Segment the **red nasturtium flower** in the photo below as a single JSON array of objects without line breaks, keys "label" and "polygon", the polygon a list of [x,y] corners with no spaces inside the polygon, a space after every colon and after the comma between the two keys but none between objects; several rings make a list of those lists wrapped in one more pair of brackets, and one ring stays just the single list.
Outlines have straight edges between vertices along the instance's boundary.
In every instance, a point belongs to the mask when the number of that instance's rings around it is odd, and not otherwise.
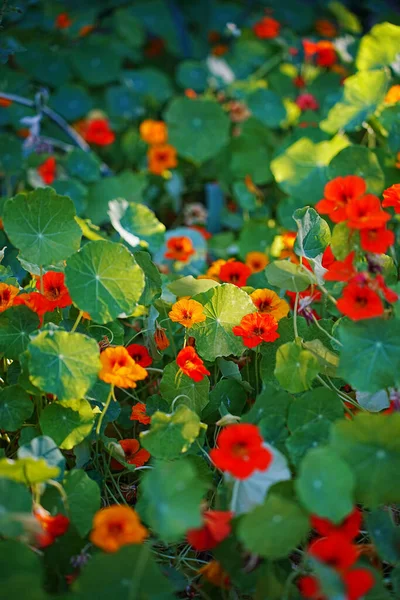
[{"label": "red nasturtium flower", "polygon": [[353,280],[344,288],[342,296],[337,302],[337,309],[343,314],[356,321],[381,316],[385,310],[381,299],[379,295],[367,285],[359,283]]},{"label": "red nasturtium flower", "polygon": [[148,535],[148,531],[142,524],[135,510],[128,506],[116,505],[112,505],[97,512],[94,517],[93,522],[93,528],[90,537],[90,541],[95,545],[107,552],[116,552],[123,546],[133,544],[139,544],[143,542]]},{"label": "red nasturtium flower", "polygon": [[330,21],[326,19],[318,19],[315,23],[315,28],[318,34],[323,37],[335,38],[337,34],[337,29],[334,24]]},{"label": "red nasturtium flower", "polygon": [[265,471],[270,465],[273,459],[272,453],[263,445],[264,441],[257,426],[253,424],[244,423],[225,426],[217,437],[217,448],[210,450],[210,457],[217,468],[230,474],[237,479],[245,479],[252,475],[254,471]]},{"label": "red nasturtium flower", "polygon": [[393,245],[395,241],[395,233],[385,227],[376,227],[378,228],[364,229],[360,230],[360,241],[362,249],[367,252],[378,253],[386,253],[389,247]]},{"label": "red nasturtium flower", "polygon": [[7,108],[13,104],[12,100],[10,100],[6,98],[0,98],[0,107],[3,108]]},{"label": "red nasturtium flower", "polygon": [[[135,467],[139,467],[144,465],[148,461],[150,457],[150,453],[146,450],[144,448],[140,448],[140,443],[135,439],[125,439],[118,442],[122,448],[124,452],[124,460],[129,464],[135,465]],[[125,468],[117,459],[113,458],[111,461],[110,466],[115,470],[121,471]]]},{"label": "red nasturtium flower", "polygon": [[278,325],[277,320],[270,313],[263,313],[255,312],[243,317],[239,325],[232,328],[234,335],[241,336],[243,339],[243,344],[247,347],[252,348],[257,346],[263,342],[272,342],[281,336],[277,333]]},{"label": "red nasturtium flower", "polygon": [[4,283],[0,283],[0,313],[4,312],[4,311],[13,306],[15,297],[16,297],[19,291],[17,287]]},{"label": "red nasturtium flower", "polygon": [[356,270],[353,263],[354,262],[355,252],[353,251],[342,261],[334,261],[329,267],[326,273],[324,273],[324,279],[328,281],[334,281],[347,282],[351,280],[356,274]]},{"label": "red nasturtium flower", "polygon": [[146,414],[146,405],[143,403],[139,402],[132,406],[131,417],[130,415],[130,420],[139,422],[142,424],[146,425],[150,423],[151,421],[151,417]]},{"label": "red nasturtium flower", "polygon": [[202,527],[196,529],[192,529],[187,532],[187,540],[195,550],[199,551],[211,550],[224,540],[230,533],[232,528],[230,523],[233,517],[233,513],[229,511],[222,511],[208,510],[203,513],[203,523]]},{"label": "red nasturtium flower", "polygon": [[115,134],[110,128],[108,120],[104,118],[97,118],[86,121],[83,125],[81,131],[83,138],[90,144],[94,144],[100,146],[106,146],[112,144],[115,140]]},{"label": "red nasturtium flower", "polygon": [[316,65],[323,67],[329,67],[335,64],[337,56],[336,55],[336,51],[334,46],[332,42],[324,40],[317,42],[316,47],[317,45],[316,52]]},{"label": "red nasturtium flower", "polygon": [[67,12],[64,12],[59,14],[56,18],[55,24],[56,28],[60,29],[64,29],[69,27],[71,26],[73,21],[72,21]]},{"label": "red nasturtium flower", "polygon": [[53,157],[48,157],[37,169],[37,171],[46,185],[51,185],[56,177],[56,159]]},{"label": "red nasturtium flower", "polygon": [[144,368],[149,367],[152,363],[152,359],[149,353],[147,348],[143,345],[137,344],[129,344],[126,348],[129,354],[134,360],[137,364]]},{"label": "red nasturtium flower", "polygon": [[400,184],[395,184],[383,191],[383,196],[384,199],[381,205],[385,208],[393,207],[396,214],[400,214]]},{"label": "red nasturtium flower", "polygon": [[397,302],[398,298],[398,295],[392,290],[388,287],[386,285],[383,276],[379,274],[375,276],[375,281],[387,302],[392,303]]},{"label": "red nasturtium flower", "polygon": [[[49,271],[44,274],[42,279],[43,291],[43,295],[47,300],[49,304],[49,310],[53,310],[56,308],[64,308],[69,306],[73,303],[65,283],[65,278],[64,273],[52,271]],[[37,290],[41,291],[41,282],[38,278],[36,285]]]},{"label": "red nasturtium flower", "polygon": [[162,175],[164,171],[176,167],[178,163],[176,150],[171,144],[163,144],[155,146],[151,146],[148,151],[147,155],[148,159],[148,167],[150,172],[156,175]]},{"label": "red nasturtium flower", "polygon": [[322,258],[322,265],[325,269],[329,269],[329,268],[336,260],[336,259],[332,251],[331,246],[327,246],[327,247],[324,252]]},{"label": "red nasturtium flower", "polygon": [[[350,570],[342,576],[342,580],[345,588],[346,600],[360,600],[373,587],[375,582],[372,573],[366,569],[360,568],[356,568]],[[298,584],[299,589],[303,597],[310,600],[327,600],[327,597],[323,593],[317,578],[313,576],[304,576],[299,579]]]},{"label": "red nasturtium flower", "polygon": [[242,287],[246,285],[248,277],[250,276],[252,272],[249,266],[239,261],[226,262],[226,263],[222,265],[219,271],[219,277],[222,282],[232,283],[238,287]]},{"label": "red nasturtium flower", "polygon": [[390,220],[390,215],[381,209],[381,203],[378,197],[368,193],[367,195],[349,200],[347,207],[347,224],[349,228],[359,230],[383,227],[388,220]]},{"label": "red nasturtium flower", "polygon": [[53,310],[53,307],[51,307],[49,302],[41,293],[37,292],[29,292],[20,294],[14,298],[13,306],[24,305],[37,314],[39,318],[42,324],[42,318],[45,313]]},{"label": "red nasturtium flower", "polygon": [[152,58],[159,56],[164,52],[166,45],[163,39],[159,37],[156,37],[149,40],[145,45],[144,52],[147,57]]},{"label": "red nasturtium flower", "polygon": [[165,329],[157,325],[156,324],[156,329],[154,335],[154,340],[158,350],[162,351],[169,347],[170,343],[166,334],[165,333]]},{"label": "red nasturtium flower", "polygon": [[295,101],[296,104],[302,111],[311,110],[315,111],[319,109],[319,104],[313,95],[309,93],[305,93],[298,96]]},{"label": "red nasturtium flower", "polygon": [[192,242],[190,238],[185,236],[175,236],[168,239],[166,243],[166,247],[167,249],[164,255],[167,259],[185,262],[195,253]]},{"label": "red nasturtium flower", "polygon": [[261,39],[271,39],[275,38],[279,35],[280,31],[280,23],[276,20],[270,17],[265,17],[259,21],[253,26],[253,30],[257,37]]},{"label": "red nasturtium flower", "polygon": [[347,206],[349,201],[353,199],[358,198],[364,195],[366,191],[366,183],[361,177],[351,175],[343,177],[338,177],[327,183],[324,189],[324,198],[315,205],[316,210],[321,214],[326,214],[335,224],[347,220]]},{"label": "red nasturtium flower", "polygon": [[186,346],[177,354],[176,362],[179,367],[181,372],[191,378],[194,382],[199,382],[203,380],[204,376],[210,375],[210,372],[206,369],[202,360],[197,354],[195,349],[191,346]]},{"label": "red nasturtium flower", "polygon": [[334,569],[341,571],[348,569],[357,561],[358,555],[357,545],[344,536],[338,533],[333,533],[328,536],[318,539],[311,544],[308,549],[308,553],[313,557]]},{"label": "red nasturtium flower", "polygon": [[34,515],[44,531],[38,535],[38,543],[41,548],[47,547],[53,543],[57,537],[65,534],[69,527],[69,520],[66,516],[59,514],[53,516],[41,506],[37,506],[34,510]]},{"label": "red nasturtium flower", "polygon": [[338,525],[335,524],[328,519],[314,515],[311,516],[311,525],[317,532],[321,536],[329,536],[334,533],[337,533],[343,536],[348,540],[352,540],[358,536],[362,521],[362,513],[356,506],[351,513]]}]

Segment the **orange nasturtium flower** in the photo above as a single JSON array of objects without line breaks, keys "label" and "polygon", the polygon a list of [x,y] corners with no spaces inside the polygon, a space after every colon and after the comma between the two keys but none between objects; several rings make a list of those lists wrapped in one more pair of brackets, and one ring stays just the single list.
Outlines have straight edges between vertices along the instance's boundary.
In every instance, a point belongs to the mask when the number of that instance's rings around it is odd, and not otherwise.
[{"label": "orange nasturtium flower", "polygon": [[132,388],[136,387],[136,382],[145,379],[148,374],[146,370],[135,362],[131,357],[125,347],[121,346],[115,347],[107,347],[100,355],[100,360],[102,364],[102,368],[99,373],[99,378],[108,383],[124,388]]},{"label": "orange nasturtium flower", "polygon": [[46,185],[51,185],[56,177],[56,169],[57,169],[55,157],[48,157],[37,169],[37,171]]},{"label": "orange nasturtium flower", "polygon": [[343,290],[342,297],[337,300],[337,309],[343,314],[351,319],[356,321],[381,316],[385,310],[381,299],[378,293],[377,293],[366,285],[362,285],[352,280]]},{"label": "orange nasturtium flower", "polygon": [[278,321],[284,317],[286,317],[290,309],[288,304],[285,300],[280,298],[277,293],[269,289],[258,289],[249,295],[257,309],[259,313],[266,313],[271,315]]},{"label": "orange nasturtium flower", "polygon": [[185,327],[190,328],[193,324],[202,322],[206,320],[206,317],[203,311],[203,306],[197,301],[190,299],[182,299],[173,304],[172,309],[169,313],[169,318],[173,321],[179,323]]},{"label": "orange nasturtium flower", "polygon": [[269,260],[266,254],[262,252],[255,251],[247,253],[246,258],[245,264],[251,269],[252,273],[256,273],[261,271],[269,264]]},{"label": "orange nasturtium flower", "polygon": [[384,100],[385,104],[395,104],[399,102],[400,102],[400,85],[393,85],[388,91],[386,95]]},{"label": "orange nasturtium flower", "polygon": [[154,335],[154,340],[158,350],[162,351],[169,347],[170,343],[168,338],[165,332],[165,329],[157,325],[156,324],[156,329]]},{"label": "orange nasturtium flower", "polygon": [[141,139],[145,142],[150,145],[157,145],[166,144],[168,135],[166,124],[162,121],[158,121],[150,119],[145,119],[140,125],[139,130]]},{"label": "orange nasturtium flower", "polygon": [[[64,274],[60,272],[48,271],[43,276],[42,281],[44,297],[48,300],[49,304],[53,309],[58,308],[66,308],[72,304],[72,300],[69,294],[69,292],[65,284],[65,278]],[[36,283],[36,287],[40,292],[41,288],[41,282],[39,277]]]},{"label": "orange nasturtium flower", "polygon": [[192,242],[190,238],[185,236],[175,236],[167,239],[166,245],[167,249],[164,255],[167,259],[178,261],[185,262],[195,253]]},{"label": "orange nasturtium flower", "polygon": [[271,314],[255,312],[244,316],[239,325],[232,328],[232,332],[237,336],[241,336],[243,339],[243,343],[246,347],[253,348],[264,342],[272,342],[281,336],[277,333],[278,325],[277,321]]},{"label": "orange nasturtium flower", "polygon": [[383,199],[382,205],[384,208],[393,207],[396,214],[400,214],[400,184],[395,184],[384,190],[383,195],[384,201]]},{"label": "orange nasturtium flower", "polygon": [[13,104],[12,100],[10,100],[6,98],[0,98],[0,107],[3,108],[7,108]]},{"label": "orange nasturtium flower", "polygon": [[164,171],[176,167],[178,163],[177,161],[176,150],[171,144],[163,144],[162,145],[152,146],[149,149],[147,154],[148,160],[148,167],[150,172],[156,175],[162,175]]},{"label": "orange nasturtium flower", "polygon": [[194,382],[199,382],[203,380],[204,376],[210,375],[210,372],[206,369],[202,360],[197,354],[193,346],[186,346],[177,354],[176,362],[179,367],[181,372],[191,378]]},{"label": "orange nasturtium flower", "polygon": [[280,29],[280,23],[276,20],[270,17],[264,17],[253,26],[253,30],[257,37],[261,39],[271,39],[275,38],[279,35]]},{"label": "orange nasturtium flower", "polygon": [[123,546],[133,544],[139,544],[143,542],[148,535],[148,531],[142,524],[135,510],[128,506],[116,505],[112,505],[97,512],[94,517],[93,522],[93,528],[90,537],[92,543],[107,552],[116,552]]},{"label": "orange nasturtium flower", "polygon": [[146,425],[150,423],[151,421],[151,417],[146,414],[146,406],[145,404],[141,402],[137,402],[136,404],[132,406],[131,417],[130,415],[130,420],[139,422],[142,424]]},{"label": "orange nasturtium flower", "polygon": [[14,298],[18,295],[18,288],[12,285],[9,285],[5,283],[0,283],[0,314],[12,306],[14,302]]},{"label": "orange nasturtium flower", "polygon": [[215,560],[211,560],[211,561],[199,569],[198,573],[202,575],[207,581],[211,583],[217,587],[224,589],[229,589],[230,585],[230,579],[228,573],[226,573],[219,562]]}]

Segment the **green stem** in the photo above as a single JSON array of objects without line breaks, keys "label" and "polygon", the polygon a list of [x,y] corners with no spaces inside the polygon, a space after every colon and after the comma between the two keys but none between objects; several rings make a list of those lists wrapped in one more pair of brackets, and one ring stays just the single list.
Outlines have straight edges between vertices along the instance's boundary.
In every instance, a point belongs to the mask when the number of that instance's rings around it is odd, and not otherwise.
[{"label": "green stem", "polygon": [[73,326],[71,330],[71,333],[74,333],[76,330],[79,324],[82,319],[83,315],[83,311],[79,311],[78,315]]},{"label": "green stem", "polygon": [[299,299],[299,293],[296,293],[294,308],[293,322],[295,339],[296,341],[299,336],[298,337],[297,319],[297,315]]},{"label": "green stem", "polygon": [[256,347],[255,356],[255,371],[256,393],[256,397],[259,391],[259,346]]},{"label": "green stem", "polygon": [[39,276],[40,278],[40,292],[43,296],[44,292],[43,274],[43,268],[41,264],[39,268],[40,270]]},{"label": "green stem", "polygon": [[331,335],[321,326],[313,313],[311,313],[314,322],[317,327],[318,328],[326,334],[328,338],[335,342],[337,344],[342,347],[343,345],[341,342]]},{"label": "green stem", "polygon": [[99,418],[96,429],[96,435],[100,437],[100,433],[102,424],[105,414],[107,411],[113,398],[114,394],[114,386],[112,383],[111,388],[108,397],[105,404],[102,412]]}]

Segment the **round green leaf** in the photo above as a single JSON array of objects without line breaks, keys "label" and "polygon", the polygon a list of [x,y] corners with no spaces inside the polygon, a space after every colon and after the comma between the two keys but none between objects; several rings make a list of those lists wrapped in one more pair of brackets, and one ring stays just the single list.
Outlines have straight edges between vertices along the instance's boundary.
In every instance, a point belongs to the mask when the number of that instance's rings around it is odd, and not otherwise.
[{"label": "round green leaf", "polygon": [[87,400],[66,400],[62,402],[54,402],[46,407],[41,413],[39,421],[43,434],[51,437],[60,448],[68,450],[73,448],[86,438],[91,432],[94,420],[94,415],[91,406]]},{"label": "round green leaf", "polygon": [[4,207],[4,227],[12,243],[20,250],[22,258],[35,264],[44,266],[55,264],[60,261],[64,260],[79,248],[81,237],[81,231],[75,220],[75,209],[72,200],[65,196],[60,196],[52,188],[39,188],[32,192],[19,194],[7,201]]},{"label": "round green leaf", "polygon": [[311,421],[298,428],[284,441],[291,460],[296,467],[309,449],[318,447],[327,444],[329,438],[330,426],[330,421],[323,419],[320,420]]},{"label": "round green leaf", "polygon": [[18,385],[12,385],[2,389],[0,396],[0,422],[2,430],[11,431],[16,431],[24,425],[25,420],[30,418],[33,412],[34,406],[28,394]]},{"label": "round green leaf", "polygon": [[14,360],[18,360],[19,356],[26,350],[30,341],[30,334],[39,328],[40,323],[37,315],[27,307],[23,306],[12,307],[0,315],[0,352],[4,353],[6,357]]},{"label": "round green leaf", "polygon": [[286,390],[293,393],[301,392],[310,388],[313,381],[319,372],[319,364],[318,360],[312,353],[307,350],[303,350],[300,345],[294,342],[290,342],[278,347],[276,358],[275,376],[282,387]]},{"label": "round green leaf", "polygon": [[68,498],[69,515],[73,524],[82,537],[86,536],[92,527],[92,523],[94,515],[100,508],[100,489],[98,484],[92,479],[81,469],[73,469],[67,473],[63,486]]},{"label": "round green leaf", "polygon": [[104,324],[113,320],[124,312],[128,315],[132,313],[144,289],[144,275],[131,253],[123,245],[107,241],[93,241],[86,244],[80,251],[69,258],[65,269],[66,283],[74,303],[82,310],[88,312],[93,320],[98,323]]},{"label": "round green leaf", "polygon": [[323,387],[319,387],[312,390],[304,394],[290,405],[288,418],[288,427],[292,432],[306,424],[311,423],[316,423],[326,420],[332,422],[343,417],[344,410],[343,406],[336,393]]},{"label": "round green leaf", "polygon": [[328,178],[333,179],[339,176],[354,175],[361,177],[366,181],[367,187],[367,192],[376,195],[380,195],[385,186],[385,177],[375,154],[368,148],[361,146],[350,146],[345,148],[334,157],[328,167]]},{"label": "round green leaf", "polygon": [[92,109],[92,100],[84,88],[78,85],[72,84],[67,84],[58,88],[55,93],[50,99],[50,104],[53,109],[69,121],[74,121],[83,117]]},{"label": "round green leaf", "polygon": [[54,479],[58,477],[60,473],[60,469],[54,466],[50,466],[43,458],[35,459],[31,457],[27,457],[16,460],[12,460],[7,458],[0,459],[0,478],[2,477],[23,483],[30,486],[38,483],[42,483],[50,479]]},{"label": "round green leaf", "polygon": [[229,120],[220,105],[213,101],[199,99],[194,102],[188,98],[175,98],[169,106],[165,114],[165,119],[168,127],[169,141],[177,150],[179,155],[196,163],[201,163],[215,156],[228,142],[228,138],[230,125]]},{"label": "round green leaf", "polygon": [[319,216],[319,214],[312,208],[307,207],[298,209],[293,213],[293,218],[297,225],[298,230],[295,242],[294,249],[297,255],[313,259],[324,252],[325,248],[329,245],[331,238],[330,228],[327,222]]},{"label": "round green leaf", "polygon": [[73,67],[78,76],[86,83],[93,86],[96,86],[108,84],[118,79],[122,59],[113,48],[104,44],[94,41],[90,39],[86,39],[79,49],[70,50],[70,59]]},{"label": "round green leaf", "polygon": [[298,477],[294,483],[299,497],[305,508],[311,513],[326,518],[335,523],[339,523],[352,511],[354,504],[354,496],[355,480],[352,472],[348,465],[335,452],[328,448],[317,448],[309,451],[301,463]]},{"label": "round green leaf", "polygon": [[398,54],[400,45],[400,26],[387,22],[376,24],[370,32],[363,37],[360,43],[359,49],[356,61],[356,67],[360,70],[376,69],[389,66],[394,62]]},{"label": "round green leaf", "polygon": [[97,379],[97,375],[101,368],[98,345],[95,340],[79,333],[71,333],[63,331],[43,331],[33,339],[29,345],[29,370],[31,382],[41,390],[56,395],[59,400],[71,400],[83,397]]},{"label": "round green leaf", "polygon": [[218,357],[232,355],[239,356],[245,350],[241,338],[232,334],[232,328],[240,323],[241,319],[247,314],[255,312],[256,309],[248,294],[239,288],[231,284],[222,284],[194,297],[199,302],[203,305],[203,311],[206,316],[206,321],[194,324],[189,333],[195,337],[197,351],[204,360],[213,361]]},{"label": "round green leaf", "polygon": [[0,480],[0,535],[8,537],[18,537],[24,533],[23,523],[19,519],[20,516],[30,517],[32,509],[32,498],[28,489],[23,484],[4,478]]},{"label": "round green leaf", "polygon": [[184,60],[178,66],[176,76],[177,81],[180,86],[185,89],[192,89],[196,92],[203,92],[207,87],[207,85],[209,74],[208,70],[204,62],[192,60]]},{"label": "round green leaf", "polygon": [[128,244],[134,247],[144,241],[148,246],[151,252],[155,252],[164,244],[165,225],[158,220],[153,211],[143,204],[133,203],[129,203],[123,199],[116,199],[109,202],[109,209],[108,213],[113,227]]},{"label": "round green leaf", "polygon": [[26,458],[30,457],[36,459],[44,458],[49,466],[57,467],[61,472],[57,478],[58,479],[63,477],[66,465],[66,460],[56,444],[55,444],[54,440],[47,436],[41,435],[33,438],[30,442],[23,445],[18,449],[18,458]]},{"label": "round green leaf", "polygon": [[313,277],[313,275],[305,272],[301,267],[287,260],[280,260],[270,263],[265,270],[265,274],[269,284],[278,288],[294,292],[301,292],[308,288],[312,282],[309,276]]},{"label": "round green leaf", "polygon": [[177,396],[182,396],[175,402],[174,407],[182,403],[200,415],[203,409],[209,402],[209,394],[210,382],[208,377],[204,377],[202,381],[198,382],[194,382],[191,378],[183,374],[177,376],[179,368],[175,362],[166,366],[160,384],[160,393],[171,405]]},{"label": "round green leaf", "polygon": [[271,128],[278,128],[285,119],[286,117],[286,110],[280,97],[275,92],[261,88],[251,93],[247,98],[247,105],[254,117],[255,117],[265,125]]},{"label": "round green leaf", "polygon": [[0,134],[0,166],[3,171],[8,174],[18,173],[21,169],[23,160],[22,155],[22,145],[20,141],[10,134]]},{"label": "round green leaf", "polygon": [[173,92],[170,79],[165,72],[154,68],[144,68],[140,69],[124,70],[122,74],[122,79],[125,85],[133,89],[140,96],[147,98],[151,96],[153,100],[163,103],[169,99],[172,96]]},{"label": "round green leaf", "polygon": [[100,177],[100,163],[94,153],[86,152],[78,148],[77,148],[68,153],[66,161],[66,167],[69,173],[72,177],[76,177],[86,183],[91,183],[97,181]]}]

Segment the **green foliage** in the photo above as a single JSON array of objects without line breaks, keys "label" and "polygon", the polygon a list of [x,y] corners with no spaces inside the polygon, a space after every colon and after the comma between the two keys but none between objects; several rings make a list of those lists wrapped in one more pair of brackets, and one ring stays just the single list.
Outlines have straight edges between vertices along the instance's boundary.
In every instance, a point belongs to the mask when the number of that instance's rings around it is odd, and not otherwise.
[{"label": "green foliage", "polygon": [[201,414],[201,412],[208,403],[208,397],[210,386],[209,378],[205,376],[201,382],[195,382],[185,374],[178,374],[179,368],[175,363],[171,363],[164,368],[164,373],[160,383],[160,392],[164,399],[175,406],[181,404],[185,405],[198,414]]},{"label": "green foliage", "polygon": [[296,210],[292,216],[297,225],[297,235],[294,247],[295,252],[300,256],[313,259],[320,255],[330,243],[331,235],[328,223],[322,219],[314,209],[306,207]]},{"label": "green foliage", "polygon": [[356,65],[359,70],[377,69],[389,66],[395,61],[398,51],[400,40],[400,27],[390,23],[380,23],[374,26],[369,33],[364,36],[361,41],[356,61]]},{"label": "green foliage", "polygon": [[312,353],[307,350],[303,350],[299,344],[295,342],[289,342],[280,346],[277,351],[276,360],[276,364],[274,374],[281,386],[286,390],[293,393],[301,392],[310,388],[312,383],[319,372],[319,364],[317,359]]}]

